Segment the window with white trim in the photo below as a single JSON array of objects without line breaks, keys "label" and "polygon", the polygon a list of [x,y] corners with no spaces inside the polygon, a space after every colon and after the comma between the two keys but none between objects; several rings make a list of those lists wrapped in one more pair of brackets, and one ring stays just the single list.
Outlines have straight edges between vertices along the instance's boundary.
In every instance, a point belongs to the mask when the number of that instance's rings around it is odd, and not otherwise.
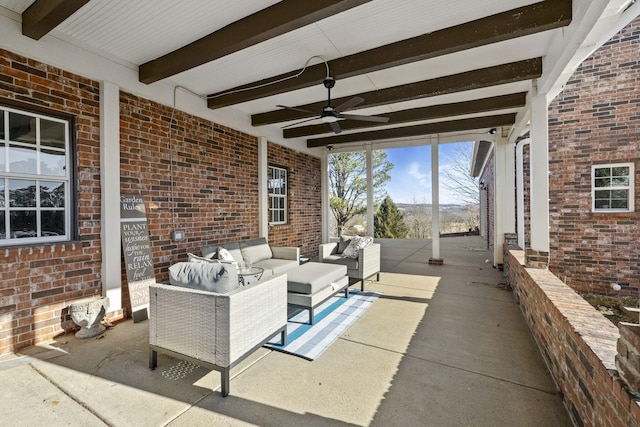
[{"label": "window with white trim", "polygon": [[634,209],[634,163],[619,163],[618,164],[596,165],[592,165],[592,208],[593,212],[632,212]]},{"label": "window with white trim", "polygon": [[268,179],[269,217],[269,225],[279,225],[287,223],[287,171],[286,169],[274,166],[268,166]]},{"label": "window with white trim", "polygon": [[71,197],[73,193],[70,161],[70,121],[0,105],[0,246],[66,241],[71,239]]}]

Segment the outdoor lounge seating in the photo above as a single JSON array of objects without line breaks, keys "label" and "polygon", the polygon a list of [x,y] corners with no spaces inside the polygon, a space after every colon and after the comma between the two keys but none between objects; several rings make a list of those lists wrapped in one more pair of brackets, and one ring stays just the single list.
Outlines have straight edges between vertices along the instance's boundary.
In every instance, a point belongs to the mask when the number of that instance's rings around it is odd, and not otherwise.
[{"label": "outdoor lounge seating", "polygon": [[157,353],[164,353],[221,372],[222,395],[227,396],[229,392],[230,369],[271,339],[280,333],[283,346],[286,342],[287,306],[287,275],[276,275],[246,286],[238,286],[237,268],[229,268],[229,264],[184,262],[170,266],[170,284],[150,284],[149,367],[154,370],[157,365]]},{"label": "outdoor lounge seating", "polygon": [[[286,271],[299,265],[300,249],[296,247],[280,247],[270,246],[265,238],[259,238],[244,241],[228,243],[216,246],[207,246],[202,248],[202,256],[211,259],[219,259],[232,262],[236,262],[239,266],[243,263],[249,263],[254,267],[264,269],[260,279],[264,279],[273,275],[285,273]],[[222,247],[225,251],[220,250]]]},{"label": "outdoor lounge seating", "polygon": [[[345,265],[347,268],[347,274],[349,278],[355,279],[361,281],[361,290],[364,291],[364,280],[374,275],[379,282],[380,264],[380,245],[372,242],[372,238],[360,238],[356,236],[350,239],[341,238],[339,242],[332,242],[319,245],[319,262]],[[352,240],[356,241],[352,244]]]},{"label": "outdoor lounge seating", "polygon": [[289,305],[300,307],[309,310],[309,323],[314,324],[314,309],[319,305],[339,292],[343,290],[346,299],[348,296],[348,285],[347,268],[342,265],[332,265],[313,262],[309,262],[293,269],[289,270],[287,274],[288,301]]}]

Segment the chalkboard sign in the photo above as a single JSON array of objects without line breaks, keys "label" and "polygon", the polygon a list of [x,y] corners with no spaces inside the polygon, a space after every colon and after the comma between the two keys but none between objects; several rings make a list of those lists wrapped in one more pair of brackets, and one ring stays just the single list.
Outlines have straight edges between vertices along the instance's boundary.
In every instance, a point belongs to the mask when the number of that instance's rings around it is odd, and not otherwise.
[{"label": "chalkboard sign", "polygon": [[131,304],[134,322],[148,319],[149,293],[149,283],[155,283],[154,270],[147,226],[146,212],[143,198],[139,195],[121,195],[121,238]]}]

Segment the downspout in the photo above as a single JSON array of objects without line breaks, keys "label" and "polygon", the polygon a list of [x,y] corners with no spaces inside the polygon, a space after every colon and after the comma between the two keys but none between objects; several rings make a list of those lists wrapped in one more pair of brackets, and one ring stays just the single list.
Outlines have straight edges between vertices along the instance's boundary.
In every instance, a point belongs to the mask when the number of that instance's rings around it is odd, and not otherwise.
[{"label": "downspout", "polygon": [[525,213],[524,190],[524,162],[523,158],[525,146],[530,144],[531,140],[529,137],[517,143],[516,148],[516,180],[517,202],[517,227],[518,245],[521,249],[525,249]]}]

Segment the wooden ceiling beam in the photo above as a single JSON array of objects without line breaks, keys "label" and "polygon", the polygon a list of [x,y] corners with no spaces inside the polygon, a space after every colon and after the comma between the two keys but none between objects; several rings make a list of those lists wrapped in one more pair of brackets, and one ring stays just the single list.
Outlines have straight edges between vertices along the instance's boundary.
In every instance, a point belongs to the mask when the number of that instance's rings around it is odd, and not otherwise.
[{"label": "wooden ceiling beam", "polygon": [[284,0],[239,20],[181,48],[145,63],[139,66],[139,81],[149,84],[190,69],[302,27],[368,2],[372,0]]},{"label": "wooden ceiling beam", "polygon": [[33,39],[38,40],[48,33],[69,17],[88,2],[90,0],[35,0],[22,14],[22,34]]},{"label": "wooden ceiling beam", "polygon": [[[517,93],[467,101],[403,110],[382,115],[389,118],[389,123],[377,123],[353,120],[344,120],[340,121],[341,130],[351,130],[391,125],[426,120],[439,119],[456,116],[495,111],[526,106],[526,92]],[[332,132],[327,123],[284,129],[283,138],[295,138]]]},{"label": "wooden ceiling beam", "polygon": [[515,113],[481,117],[442,122],[403,127],[358,133],[339,135],[329,137],[310,139],[307,140],[307,147],[311,148],[357,142],[364,142],[420,136],[488,128],[512,125],[515,121]]},{"label": "wooden ceiling beam", "polygon": [[[359,109],[418,99],[493,86],[538,78],[542,75],[542,59],[537,57],[532,59],[485,68],[413,83],[372,91],[358,95],[364,98],[364,102],[358,105]],[[251,115],[252,126],[258,126],[284,122],[314,117],[315,114],[286,109],[281,109],[262,113]],[[319,115],[327,101],[322,101],[315,103],[297,106],[294,108],[315,112]],[[351,96],[332,100],[332,104],[337,106],[351,99]]]},{"label": "wooden ceiling beam", "polygon": [[[572,0],[547,0],[462,24],[340,58],[328,62],[331,74],[335,79],[342,79],[436,57],[566,26],[572,22]],[[326,74],[325,63],[309,66],[300,77],[284,80],[298,71],[293,71],[233,88],[225,91],[209,95],[208,106],[213,109],[219,108],[308,87],[322,82]]]}]

